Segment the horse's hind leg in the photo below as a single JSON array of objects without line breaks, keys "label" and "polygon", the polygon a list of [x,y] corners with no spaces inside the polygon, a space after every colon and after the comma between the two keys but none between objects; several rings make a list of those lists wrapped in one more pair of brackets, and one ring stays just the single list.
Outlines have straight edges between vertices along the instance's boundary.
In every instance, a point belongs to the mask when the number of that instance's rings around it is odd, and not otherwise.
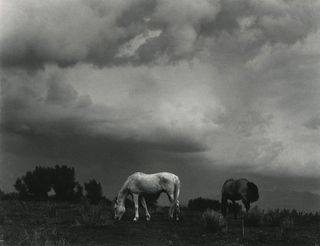
[{"label": "horse's hind leg", "polygon": [[179,221],[180,213],[180,211],[179,200],[176,200],[175,205],[176,216],[176,220]]},{"label": "horse's hind leg", "polygon": [[144,209],[145,209],[146,215],[146,220],[149,221],[151,216],[150,215],[148,211],[146,202],[144,197],[142,195],[141,198],[141,203]]},{"label": "horse's hind leg", "polygon": [[137,194],[133,194],[133,197],[135,209],[135,216],[133,220],[133,221],[137,221],[139,218],[139,195]]},{"label": "horse's hind leg", "polygon": [[169,202],[170,200],[171,205],[169,209],[169,216],[172,220],[173,219],[173,215],[175,206],[174,196],[173,193],[169,193],[168,191],[167,195],[168,195]]}]

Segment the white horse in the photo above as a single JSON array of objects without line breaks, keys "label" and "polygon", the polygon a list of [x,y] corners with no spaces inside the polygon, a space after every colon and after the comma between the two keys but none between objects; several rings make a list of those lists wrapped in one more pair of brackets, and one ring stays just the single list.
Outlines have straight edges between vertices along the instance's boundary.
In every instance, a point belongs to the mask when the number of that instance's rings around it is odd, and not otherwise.
[{"label": "white horse", "polygon": [[180,211],[178,198],[180,191],[180,182],[179,177],[171,173],[166,172],[162,172],[153,174],[148,174],[137,172],[128,177],[119,192],[115,203],[114,210],[115,214],[114,218],[120,220],[125,212],[125,200],[128,195],[132,195],[135,207],[135,216],[133,220],[136,221],[139,219],[139,195],[140,197],[141,203],[146,213],[146,220],[150,220],[150,215],[147,208],[146,202],[142,194],[159,194],[165,192],[168,196],[171,205],[169,211],[169,215],[172,219],[175,211],[176,211],[176,220],[179,220],[179,215]]}]

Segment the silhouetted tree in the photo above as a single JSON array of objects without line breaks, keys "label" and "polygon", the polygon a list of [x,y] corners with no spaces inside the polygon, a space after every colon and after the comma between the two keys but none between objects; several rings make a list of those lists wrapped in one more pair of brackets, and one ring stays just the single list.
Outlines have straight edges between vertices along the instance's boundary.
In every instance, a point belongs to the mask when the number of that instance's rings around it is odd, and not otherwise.
[{"label": "silhouetted tree", "polygon": [[98,204],[102,198],[102,188],[101,184],[96,181],[97,180],[91,179],[93,180],[89,180],[89,182],[84,184],[87,199],[93,204]]},{"label": "silhouetted tree", "polygon": [[76,186],[75,176],[75,172],[74,168],[70,168],[66,166],[65,165],[61,166],[56,165],[53,171],[52,186],[53,189],[55,193],[55,199],[61,201],[71,201],[74,197],[74,190]]},{"label": "silhouetted tree", "polygon": [[37,166],[34,171],[30,172],[27,172],[25,176],[24,175],[21,179],[17,179],[17,180],[14,186],[19,193],[19,196],[23,199],[27,199],[29,198],[37,200],[47,200],[48,198],[48,193],[51,188],[52,177],[51,173],[50,168],[48,168]]},{"label": "silhouetted tree", "polygon": [[17,191],[19,195],[18,195],[20,199],[25,200],[29,197],[26,184],[21,180],[23,179],[18,178],[15,183],[14,186]]},{"label": "silhouetted tree", "polygon": [[20,199],[27,200],[48,200],[48,193],[52,188],[55,193],[54,199],[61,201],[71,201],[77,199],[83,192],[83,188],[78,187],[76,189],[75,174],[75,169],[65,166],[60,166],[56,165],[54,168],[50,167],[43,167],[37,166],[33,171],[29,171],[22,177],[17,179],[14,188],[18,191]]},{"label": "silhouetted tree", "polygon": [[76,183],[75,191],[74,193],[74,197],[73,201],[77,203],[81,201],[84,196],[83,193],[83,186],[82,186],[78,183]]}]

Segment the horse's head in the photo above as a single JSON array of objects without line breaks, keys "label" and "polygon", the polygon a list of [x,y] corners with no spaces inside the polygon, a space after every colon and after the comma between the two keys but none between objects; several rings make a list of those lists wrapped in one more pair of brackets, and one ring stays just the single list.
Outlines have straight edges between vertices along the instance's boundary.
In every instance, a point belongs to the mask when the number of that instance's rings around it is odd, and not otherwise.
[{"label": "horse's head", "polygon": [[258,188],[254,183],[250,182],[248,182],[247,185],[247,201],[252,203],[253,202],[257,201],[259,199],[259,195]]},{"label": "horse's head", "polygon": [[121,202],[117,200],[116,200],[114,204],[114,219],[122,220],[121,219],[126,210],[124,204]]}]

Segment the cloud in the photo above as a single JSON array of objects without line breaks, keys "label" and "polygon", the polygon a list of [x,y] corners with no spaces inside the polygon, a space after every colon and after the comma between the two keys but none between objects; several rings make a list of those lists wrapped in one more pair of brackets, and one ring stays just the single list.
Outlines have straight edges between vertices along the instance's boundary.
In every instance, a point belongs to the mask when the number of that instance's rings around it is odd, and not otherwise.
[{"label": "cloud", "polygon": [[117,53],[116,57],[130,57],[135,55],[136,51],[150,39],[158,37],[161,33],[161,30],[157,30],[153,31],[148,30],[146,33],[140,34],[135,37],[129,41],[119,48],[119,52]]},{"label": "cloud", "polygon": [[[268,1],[261,3],[253,0],[249,1],[226,1],[206,0],[198,3],[188,0],[176,2],[164,0],[151,1],[139,0],[131,2],[123,1],[108,1],[92,0],[90,1],[68,1],[64,3],[57,1],[49,1],[43,3],[11,1],[2,3],[1,47],[0,58],[3,66],[12,66],[27,67],[32,69],[43,68],[44,64],[53,63],[63,67],[83,62],[95,64],[101,66],[110,66],[130,63],[136,65],[149,63],[170,62],[183,59],[192,59],[196,56],[213,48],[218,44],[217,50],[213,54],[219,51],[224,53],[234,46],[235,56],[247,57],[255,53],[257,48],[266,43],[280,43],[293,44],[319,28],[318,4],[309,2],[303,3],[296,1],[289,2],[281,1]],[[136,58],[131,58],[135,52]]]},{"label": "cloud", "polygon": [[320,117],[313,117],[309,119],[308,119],[304,124],[305,127],[312,130],[316,130],[320,128]]},{"label": "cloud", "polygon": [[5,155],[16,163],[22,163],[21,156],[25,156],[29,161],[39,159],[61,160],[80,163],[82,168],[97,158],[100,166],[110,166],[109,171],[124,172],[142,168],[151,172],[161,167],[179,171],[183,169],[178,163],[190,165],[188,170],[199,168],[204,172],[216,169],[254,175],[275,175],[315,177],[319,175],[320,158],[318,149],[320,140],[318,129],[319,102],[319,60],[319,3],[312,1],[223,1],[205,0],[200,3],[188,0],[178,1],[159,0],[109,1],[92,0],[59,2],[10,1],[2,4],[1,41],[0,57],[2,65],[1,86],[2,117],[1,122],[2,132],[5,136]]},{"label": "cloud", "polygon": [[[3,100],[3,114],[2,127],[7,131],[28,136],[28,134],[44,136],[54,138],[64,135],[71,136],[104,136],[108,139],[117,139],[134,143],[148,143],[153,146],[168,151],[201,151],[207,147],[194,138],[195,135],[184,132],[185,127],[201,131],[196,124],[202,124],[202,114],[191,116],[186,115],[184,119],[189,121],[188,126],[182,117],[184,113],[189,114],[194,106],[192,101],[184,106],[176,105],[175,99],[168,95],[167,100],[173,100],[172,104],[167,101],[166,105],[159,101],[152,102],[151,97],[167,92],[161,92],[161,88],[153,93],[154,86],[147,86],[149,77],[144,78],[143,71],[147,73],[147,67],[141,71],[133,70],[123,85],[118,85],[119,81],[107,83],[102,78],[109,72],[103,70],[101,76],[96,76],[100,71],[94,68],[84,66],[83,69],[94,75],[95,79],[100,79],[99,83],[106,83],[104,86],[100,85],[99,90],[103,92],[103,98],[99,102],[99,96],[95,97],[97,102],[91,99],[91,95],[79,93],[72,84],[79,86],[79,80],[83,83],[87,83],[86,79],[90,79],[90,75],[85,78],[79,76],[81,68],[71,69],[66,74],[64,69],[60,69],[56,67],[50,67],[38,72],[34,75],[23,72],[18,77],[24,77],[24,81],[18,80],[9,72],[5,78]],[[108,100],[112,100],[112,96],[120,98],[122,104],[108,104]],[[117,79],[126,79],[121,76],[122,71],[116,71]],[[172,110],[172,115],[168,118],[167,110]],[[74,76],[78,76],[77,82],[73,80]]]}]

